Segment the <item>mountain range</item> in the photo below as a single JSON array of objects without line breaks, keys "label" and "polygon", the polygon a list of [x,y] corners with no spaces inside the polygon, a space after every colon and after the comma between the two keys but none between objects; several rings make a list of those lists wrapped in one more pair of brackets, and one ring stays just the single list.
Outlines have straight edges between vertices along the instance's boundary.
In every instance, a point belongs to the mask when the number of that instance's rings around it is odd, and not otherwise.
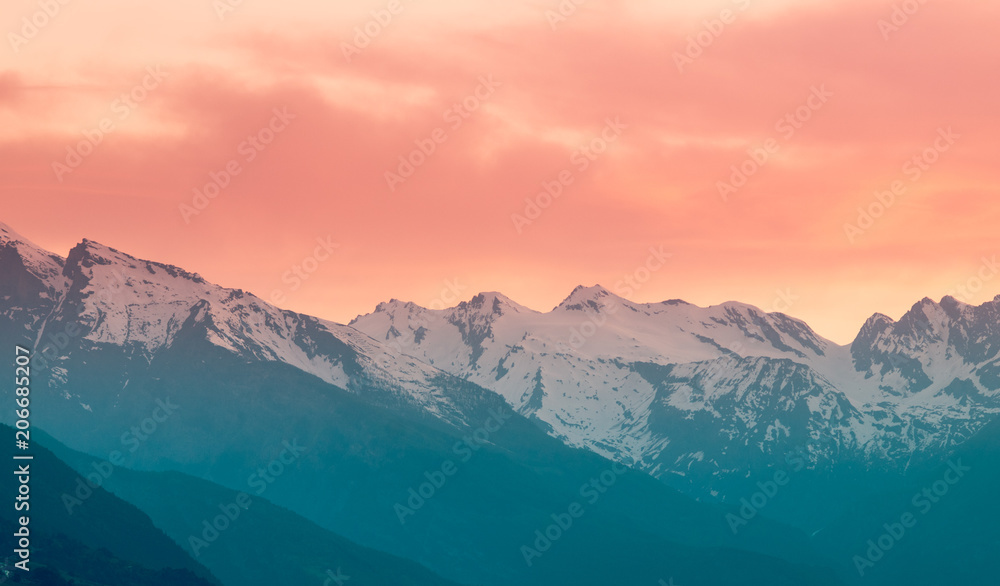
[{"label": "mountain range", "polygon": [[530,310],[497,293],[481,293],[453,308],[434,310],[392,299],[345,325],[277,308],[248,292],[216,286],[182,268],[146,261],[86,239],[62,257],[42,249],[0,223],[0,348],[22,343],[35,349],[33,424],[51,434],[48,447],[79,468],[120,455],[107,489],[139,508],[197,562],[200,516],[245,492],[264,511],[232,549],[209,547],[204,564],[222,583],[274,583],[239,569],[241,548],[253,549],[247,534],[309,534],[362,569],[372,564],[396,570],[355,583],[420,583],[418,575],[443,584],[655,584],[675,577],[679,584],[844,584],[858,579],[844,557],[851,549],[859,507],[905,493],[987,433],[1000,404],[1000,298],[975,308],[952,299],[922,300],[898,321],[875,314],[847,347],[822,338],[800,320],[735,302],[704,308],[677,300],[654,304],[630,302],[599,286],[578,288],[549,313]]},{"label": "mountain range", "polygon": [[924,298],[897,322],[878,313],[867,321],[852,344],[843,347],[819,336],[801,320],[734,302],[703,308],[676,299],[659,303],[634,303],[596,286],[578,288],[546,314],[523,307],[498,293],[483,293],[451,309],[433,310],[393,300],[352,321],[351,325],[411,356],[499,393],[521,414],[530,417],[562,441],[634,466],[701,497],[717,496],[732,478],[744,475],[749,461],[779,461],[790,452],[801,452],[812,468],[827,468],[845,462],[862,462],[870,470],[898,469],[938,460],[984,427],[1000,410],[1000,298],[975,308],[947,296],[939,303]]}]

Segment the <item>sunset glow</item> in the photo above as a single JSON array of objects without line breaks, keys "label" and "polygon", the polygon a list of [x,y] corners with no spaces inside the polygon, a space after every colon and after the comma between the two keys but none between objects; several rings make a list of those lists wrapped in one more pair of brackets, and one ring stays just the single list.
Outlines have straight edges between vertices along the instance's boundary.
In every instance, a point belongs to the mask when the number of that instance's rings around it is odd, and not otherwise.
[{"label": "sunset glow", "polygon": [[702,306],[735,299],[804,319],[823,336],[848,344],[868,316],[878,311],[896,318],[924,296],[979,303],[1000,294],[996,147],[1000,129],[1000,43],[995,32],[1000,5],[986,2],[721,1],[675,10],[658,2],[453,0],[266,3],[252,0],[158,3],[12,0],[0,20],[0,220],[48,250],[64,255],[83,238],[200,273],[211,282],[252,292],[284,308],[345,322],[391,298],[449,306],[483,291],[499,291],[534,310],[549,311],[577,285],[599,283],[638,302],[680,298]]}]

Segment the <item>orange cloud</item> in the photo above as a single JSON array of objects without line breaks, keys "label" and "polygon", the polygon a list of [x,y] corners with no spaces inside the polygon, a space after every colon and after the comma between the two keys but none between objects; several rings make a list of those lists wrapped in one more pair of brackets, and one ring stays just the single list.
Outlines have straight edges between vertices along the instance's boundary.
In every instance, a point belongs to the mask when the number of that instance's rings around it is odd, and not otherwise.
[{"label": "orange cloud", "polygon": [[[390,296],[430,304],[449,280],[458,279],[468,291],[499,290],[529,306],[548,310],[577,284],[613,283],[643,264],[653,246],[675,253],[634,295],[640,301],[684,298],[702,305],[734,298],[769,308],[780,293],[798,298],[787,312],[810,321],[820,333],[845,343],[874,311],[897,315],[923,296],[941,296],[970,277],[995,249],[997,171],[991,153],[998,132],[996,6],[968,1],[925,5],[887,38],[879,23],[892,18],[893,2],[727,2],[676,12],[639,2],[589,2],[552,30],[545,12],[559,3],[516,3],[506,12],[481,2],[410,4],[347,60],[343,49],[383,3],[337,8],[325,3],[298,3],[294,9],[246,5],[221,18],[204,7],[163,6],[147,17],[126,2],[69,7],[18,52],[0,60],[0,199],[4,222],[61,253],[83,237],[200,272],[211,280],[268,295],[278,289],[289,308],[346,321]],[[328,235],[341,247],[293,292],[281,277]],[[147,67],[159,66],[170,74],[122,119],[114,101],[141,84]],[[906,188],[852,243],[844,231],[897,180]],[[115,124],[69,174],[52,170],[108,116]],[[914,181],[905,165],[933,146],[940,128],[959,135]],[[718,186],[769,143],[775,149],[725,201]],[[213,181],[219,194],[195,215],[181,213]],[[675,60],[701,32],[705,47],[680,72]],[[385,173],[399,173],[401,157],[417,162],[408,178],[390,187]],[[294,116],[280,132],[267,132],[277,107]],[[816,109],[805,106],[820,86],[831,96]],[[733,9],[724,28],[704,22]],[[33,2],[17,2],[14,14],[31,15]],[[618,134],[605,132],[609,118],[625,125]],[[484,76],[500,84],[487,95],[481,88]],[[999,287],[987,285],[977,299],[991,298]]]}]

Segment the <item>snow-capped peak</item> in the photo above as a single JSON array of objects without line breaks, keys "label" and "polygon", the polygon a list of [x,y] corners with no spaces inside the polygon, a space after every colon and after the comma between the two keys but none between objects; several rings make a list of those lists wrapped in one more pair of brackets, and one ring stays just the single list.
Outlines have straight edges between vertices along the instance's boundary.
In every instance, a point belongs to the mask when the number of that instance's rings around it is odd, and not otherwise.
[{"label": "snow-capped peak", "polygon": [[22,236],[9,226],[3,223],[0,223],[0,246],[14,246],[20,248],[26,247],[40,252],[41,248]]},{"label": "snow-capped peak", "polygon": [[[406,404],[424,410],[451,423],[468,423],[462,407],[439,382],[444,372],[392,350],[353,328],[278,308],[243,290],[226,288],[207,282],[196,274],[171,265],[143,260],[88,239],[74,246],[65,261],[15,237],[13,231],[4,226],[5,239],[0,247],[0,319],[13,315],[39,331],[38,339],[46,335],[45,324],[76,323],[79,334],[54,362],[72,361],[73,354],[107,346],[112,352],[143,361],[174,348],[176,344],[210,344],[248,360],[282,362],[344,389],[387,394],[394,404]],[[27,281],[35,271],[25,259],[49,260],[57,286],[39,296],[36,284]],[[32,303],[29,315],[19,307]],[[50,371],[55,378],[58,367],[52,362]]]},{"label": "snow-capped peak", "polygon": [[[82,269],[89,269],[95,265],[114,266],[114,271],[120,274],[125,271],[138,271],[142,277],[140,282],[158,274],[164,275],[172,279],[184,279],[201,286],[208,284],[199,274],[190,272],[172,265],[157,262],[142,260],[113,248],[91,240],[85,239],[70,251],[66,263],[66,271],[69,276]],[[96,276],[93,270],[88,272],[90,277]]]},{"label": "snow-capped peak", "polygon": [[0,223],[0,252],[5,248],[14,252],[22,265],[49,288],[58,288],[63,284],[64,280],[61,275],[63,263],[62,257],[45,251],[35,244],[22,236],[6,224]]},{"label": "snow-capped peak", "polygon": [[581,285],[576,287],[556,308],[556,310],[575,311],[599,311],[613,304],[619,304],[626,301],[626,300],[616,295],[604,287],[598,284],[593,286],[588,287]]},{"label": "snow-capped peak", "polygon": [[881,313],[875,313],[866,320],[855,339],[856,340],[864,340],[870,342],[873,336],[886,329],[891,327],[896,323],[893,319],[886,315]]},{"label": "snow-capped peak", "polygon": [[497,292],[483,292],[474,296],[467,302],[460,303],[456,310],[466,308],[490,314],[500,315],[510,313],[534,312],[534,311],[515,302],[501,293]]},{"label": "snow-capped peak", "polygon": [[102,264],[115,263],[130,265],[137,265],[139,261],[134,257],[102,244],[99,242],[87,239],[83,239],[78,245],[71,250],[71,257],[74,252],[79,256],[83,256],[88,257]]},{"label": "snow-capped peak", "polygon": [[911,308],[896,324],[898,329],[912,333],[919,331],[925,331],[941,337],[947,329],[951,318],[941,305],[929,298],[925,297]]},{"label": "snow-capped peak", "polygon": [[401,310],[411,310],[418,307],[414,302],[404,301],[394,298],[393,298],[388,301],[378,303],[374,311],[378,313],[392,313]]}]

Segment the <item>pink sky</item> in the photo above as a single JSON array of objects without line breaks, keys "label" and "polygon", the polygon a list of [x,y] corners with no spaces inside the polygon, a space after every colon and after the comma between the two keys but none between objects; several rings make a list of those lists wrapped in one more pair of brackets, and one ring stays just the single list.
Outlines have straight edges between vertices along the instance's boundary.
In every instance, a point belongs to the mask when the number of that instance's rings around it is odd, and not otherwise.
[{"label": "pink sky", "polygon": [[[993,257],[1000,251],[997,153],[1000,53],[996,27],[1000,6],[987,2],[802,2],[754,0],[674,3],[589,0],[553,19],[560,2],[415,1],[266,3],[250,0],[219,14],[223,0],[153,4],[113,0],[62,3],[10,0],[0,22],[0,220],[60,255],[85,236],[141,257],[186,267],[221,285],[246,289],[291,309],[345,322],[392,297],[428,305],[457,299],[440,293],[458,283],[458,301],[495,289],[532,308],[548,311],[580,283],[615,287],[627,274],[644,278],[651,247],[672,255],[627,295],[638,302],[680,298],[703,305],[735,299],[805,319],[822,335],[847,343],[872,312],[898,317],[920,298],[953,294],[977,303],[1000,293]],[[214,176],[227,185],[197,215],[183,210]],[[858,207],[881,213],[868,229],[845,232],[845,224],[858,222]],[[743,163],[752,173],[739,189],[720,188]],[[399,171],[401,155],[419,163],[405,180],[385,176]],[[565,182],[558,199],[540,195],[542,184]],[[314,261],[318,238],[339,245]],[[300,283],[287,272],[302,264],[314,271]],[[356,45],[356,26],[378,33]],[[97,146],[79,145],[86,135],[102,138]],[[525,200],[546,205],[536,217]],[[414,156],[418,141],[433,154]]]}]

